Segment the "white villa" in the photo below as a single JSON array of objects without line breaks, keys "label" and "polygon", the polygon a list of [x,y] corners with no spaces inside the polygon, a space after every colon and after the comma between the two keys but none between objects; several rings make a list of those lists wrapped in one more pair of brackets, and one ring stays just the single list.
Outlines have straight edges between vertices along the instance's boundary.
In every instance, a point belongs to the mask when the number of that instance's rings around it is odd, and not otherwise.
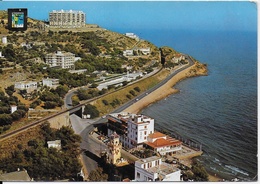
[{"label": "white villa", "polygon": [[124,52],[123,50],[123,55],[126,56],[133,56],[134,54],[133,55],[133,50],[125,50]]},{"label": "white villa", "polygon": [[43,86],[47,86],[51,88],[56,88],[59,84],[59,79],[45,78],[47,79],[42,79],[42,82]]},{"label": "white villa", "polygon": [[50,147],[57,148],[59,151],[61,148],[61,140],[56,140],[54,141],[49,141],[47,142],[48,146],[48,148],[52,148]]},{"label": "white villa", "polygon": [[144,55],[149,55],[151,51],[149,47],[147,48],[141,48],[131,49],[133,50],[128,49],[124,51],[123,52],[123,56],[133,56],[134,55],[134,51],[139,52],[139,51]]},{"label": "white villa", "polygon": [[149,55],[150,53],[150,48],[149,47],[147,48],[139,48],[138,50],[142,52],[143,55]]},{"label": "white villa", "polygon": [[162,162],[161,158],[157,156],[153,156],[148,158],[142,159],[138,159],[140,160],[135,161],[135,181],[181,181],[181,172],[178,168],[164,162]]},{"label": "white villa", "polygon": [[185,56],[180,54],[177,54],[176,56],[172,58],[172,62],[176,64],[179,64],[180,61],[185,60]]},{"label": "white villa", "polygon": [[37,89],[37,82],[31,81],[23,81],[19,82],[16,82],[14,86],[15,89],[23,90],[27,90],[27,92],[31,92],[36,89]]},{"label": "white villa", "polygon": [[182,149],[182,142],[166,135],[162,133],[158,132],[156,132],[154,133],[149,135],[147,141],[146,143],[145,141],[145,147],[149,148],[159,153],[161,154],[159,155],[173,154]]}]

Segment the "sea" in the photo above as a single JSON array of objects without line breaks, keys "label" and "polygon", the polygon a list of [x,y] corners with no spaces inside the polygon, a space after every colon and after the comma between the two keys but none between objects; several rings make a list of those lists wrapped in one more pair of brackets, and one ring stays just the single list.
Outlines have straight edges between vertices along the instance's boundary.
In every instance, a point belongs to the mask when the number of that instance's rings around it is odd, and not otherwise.
[{"label": "sea", "polygon": [[[155,128],[159,130],[163,129],[178,135],[185,140],[191,140],[200,145],[202,145],[203,155],[196,160],[202,163],[208,172],[213,173],[227,180],[231,180],[235,178],[245,181],[257,181],[258,146],[257,139],[257,32],[229,31],[223,31],[213,30],[209,31],[183,30],[141,30],[137,29],[132,31],[142,38],[150,41],[159,47],[164,46],[169,46],[175,49],[176,51],[190,55],[201,62],[207,64],[208,70],[208,76],[203,76],[186,79],[173,86],[181,91],[179,93],[171,95],[166,98],[147,107],[141,113],[149,116],[155,119]],[[115,30],[124,34],[127,30]]]}]

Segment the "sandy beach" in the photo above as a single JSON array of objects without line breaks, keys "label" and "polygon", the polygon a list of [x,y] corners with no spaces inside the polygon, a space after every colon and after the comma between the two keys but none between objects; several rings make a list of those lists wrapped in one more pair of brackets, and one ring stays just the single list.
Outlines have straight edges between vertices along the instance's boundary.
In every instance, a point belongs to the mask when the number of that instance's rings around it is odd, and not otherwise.
[{"label": "sandy beach", "polygon": [[189,77],[202,75],[206,75],[206,69],[205,69],[202,71],[197,71],[196,73],[190,72],[193,71],[195,69],[196,65],[193,65],[178,73],[173,77],[165,84],[156,90],[152,92],[146,96],[124,110],[124,112],[135,113],[137,114],[139,112],[144,108],[151,104],[155,102],[163,99],[172,94],[179,92],[179,90],[173,88],[173,86],[177,84],[179,81]]}]

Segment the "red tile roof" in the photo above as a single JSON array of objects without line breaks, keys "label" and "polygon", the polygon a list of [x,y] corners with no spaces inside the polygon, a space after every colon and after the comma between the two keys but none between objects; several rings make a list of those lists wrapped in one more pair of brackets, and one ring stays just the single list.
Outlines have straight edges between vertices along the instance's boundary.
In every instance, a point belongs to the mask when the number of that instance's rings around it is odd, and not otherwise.
[{"label": "red tile roof", "polygon": [[148,137],[153,139],[156,138],[165,137],[166,135],[160,132],[154,132],[154,133],[149,135]]},{"label": "red tile roof", "polygon": [[113,122],[118,122],[113,118],[110,117],[107,119]]}]

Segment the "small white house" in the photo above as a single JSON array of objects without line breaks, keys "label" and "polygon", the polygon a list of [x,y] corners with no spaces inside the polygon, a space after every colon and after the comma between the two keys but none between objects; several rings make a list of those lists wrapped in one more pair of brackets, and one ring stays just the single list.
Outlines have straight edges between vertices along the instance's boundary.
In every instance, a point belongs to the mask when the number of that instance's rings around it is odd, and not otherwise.
[{"label": "small white house", "polygon": [[15,112],[16,110],[17,112],[17,106],[15,105],[11,105],[11,114]]},{"label": "small white house", "polygon": [[135,39],[138,41],[139,39],[139,37],[133,33],[126,33],[125,35],[128,37]]},{"label": "small white house", "polygon": [[48,146],[48,148],[52,148],[50,147],[57,148],[59,151],[61,148],[61,140],[56,140],[54,141],[49,141],[47,142]]},{"label": "small white house", "polygon": [[2,56],[2,52],[0,50],[0,58],[4,58],[4,56]]},{"label": "small white house", "polygon": [[150,53],[150,48],[149,47],[147,48],[140,48],[139,51],[141,51],[143,55],[149,55]]},{"label": "small white house", "polygon": [[43,86],[47,86],[52,88],[56,88],[59,84],[59,79],[56,79],[48,78],[46,79],[42,79]]},{"label": "small white house", "polygon": [[142,159],[138,159],[140,160],[135,161],[135,181],[181,181],[181,172],[178,168],[164,162],[162,162],[161,158],[157,156],[153,156],[148,158]]},{"label": "small white house", "polygon": [[7,37],[5,36],[2,37],[2,42],[3,44],[7,44]]},{"label": "small white house", "polygon": [[123,55],[126,56],[133,56],[134,55],[133,50],[125,50],[124,52],[123,50]]}]

